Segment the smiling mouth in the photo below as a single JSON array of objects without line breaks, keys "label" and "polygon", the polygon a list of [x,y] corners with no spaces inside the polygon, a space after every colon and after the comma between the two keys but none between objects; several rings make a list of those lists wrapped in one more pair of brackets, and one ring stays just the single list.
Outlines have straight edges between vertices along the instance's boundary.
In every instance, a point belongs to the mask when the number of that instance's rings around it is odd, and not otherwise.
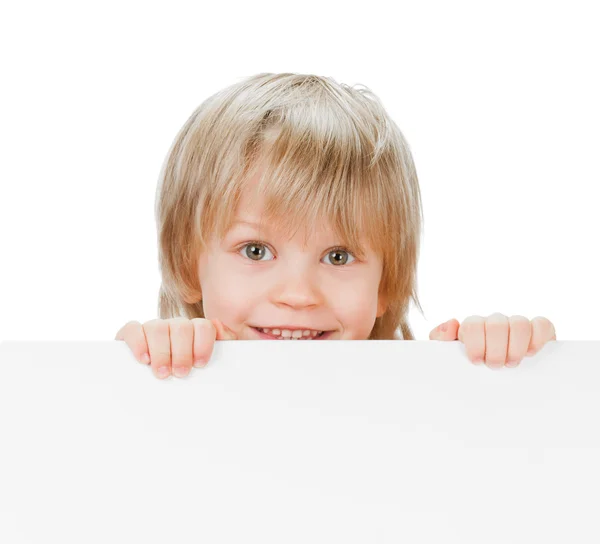
[{"label": "smiling mouth", "polygon": [[279,335],[276,336],[269,333],[263,332],[261,328],[251,327],[259,335],[261,339],[270,340],[323,340],[328,338],[334,331],[323,331],[315,336],[312,335],[299,337],[300,338],[292,337],[283,337]]}]

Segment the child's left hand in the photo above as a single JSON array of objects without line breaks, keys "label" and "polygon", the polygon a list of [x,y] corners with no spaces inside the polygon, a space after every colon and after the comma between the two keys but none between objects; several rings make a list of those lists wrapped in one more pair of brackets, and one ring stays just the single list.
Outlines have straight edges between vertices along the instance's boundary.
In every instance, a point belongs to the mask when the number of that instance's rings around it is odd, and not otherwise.
[{"label": "child's left hand", "polygon": [[468,317],[461,324],[454,318],[431,331],[429,340],[451,341],[458,340],[464,343],[470,361],[477,365],[484,362],[489,368],[516,367],[526,355],[535,355],[548,341],[556,340],[555,327],[546,317],[536,317],[530,321],[525,317],[517,315],[509,317],[499,313],[495,313],[485,318],[476,315]]}]

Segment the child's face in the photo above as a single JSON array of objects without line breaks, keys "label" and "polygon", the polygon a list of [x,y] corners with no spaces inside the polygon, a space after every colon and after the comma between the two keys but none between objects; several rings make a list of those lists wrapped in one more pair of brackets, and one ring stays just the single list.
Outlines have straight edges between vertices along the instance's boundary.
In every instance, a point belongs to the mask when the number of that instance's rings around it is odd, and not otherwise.
[{"label": "child's face", "polygon": [[[239,339],[268,339],[256,328],[283,329],[289,327],[320,331],[331,331],[323,339],[367,339],[377,317],[385,312],[385,303],[377,298],[382,269],[382,260],[367,247],[366,259],[360,262],[350,253],[331,249],[340,244],[326,225],[311,229],[312,238],[308,238],[307,247],[303,247],[304,235],[301,228],[291,241],[285,240],[278,232],[276,225],[268,225],[269,230],[262,238],[253,226],[236,221],[259,222],[262,209],[261,197],[243,195],[234,223],[221,243],[215,240],[199,260],[199,275],[205,319],[217,318],[234,331]],[[254,241],[265,245],[249,243]]]}]

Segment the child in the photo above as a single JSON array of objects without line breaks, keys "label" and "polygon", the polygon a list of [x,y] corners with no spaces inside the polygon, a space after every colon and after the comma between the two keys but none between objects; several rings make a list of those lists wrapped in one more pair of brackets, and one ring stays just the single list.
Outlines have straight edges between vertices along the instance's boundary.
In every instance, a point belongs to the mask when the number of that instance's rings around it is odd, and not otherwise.
[{"label": "child", "polygon": [[[407,318],[411,299],[423,314],[417,295],[417,266],[422,216],[420,191],[415,166],[406,140],[377,97],[367,89],[356,89],[328,78],[311,75],[262,73],[248,78],[213,95],[198,107],[178,133],[161,171],[156,209],[162,283],[159,295],[159,318],[146,323],[128,322],[114,338],[125,341],[140,362],[149,363],[157,377],[184,376],[194,367],[207,365],[215,340],[252,339],[394,339],[398,329],[403,340],[414,340]],[[531,355],[555,336],[553,324],[545,318],[528,319],[494,314],[486,319],[473,315],[460,325],[455,319],[433,330],[429,339],[464,341],[470,361],[483,360],[491,366],[517,366],[528,349]]]}]

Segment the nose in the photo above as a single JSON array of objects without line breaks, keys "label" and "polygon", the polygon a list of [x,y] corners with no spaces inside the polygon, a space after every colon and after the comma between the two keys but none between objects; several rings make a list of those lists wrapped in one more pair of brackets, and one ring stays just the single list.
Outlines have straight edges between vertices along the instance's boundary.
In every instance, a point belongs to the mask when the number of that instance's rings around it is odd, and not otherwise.
[{"label": "nose", "polygon": [[272,290],[272,301],[278,305],[283,305],[295,308],[307,308],[317,306],[322,304],[322,295],[317,274],[306,269],[298,265],[293,265],[288,268],[288,273],[284,275],[276,283],[276,288]]}]

